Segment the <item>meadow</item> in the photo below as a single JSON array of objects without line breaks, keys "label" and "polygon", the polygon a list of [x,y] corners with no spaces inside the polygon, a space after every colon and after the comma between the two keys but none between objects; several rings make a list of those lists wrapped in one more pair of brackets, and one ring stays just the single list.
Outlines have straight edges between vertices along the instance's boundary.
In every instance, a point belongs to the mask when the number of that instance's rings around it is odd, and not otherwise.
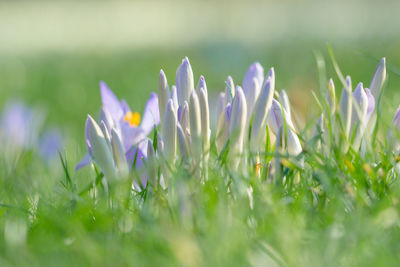
[{"label": "meadow", "polygon": [[[398,155],[387,143],[386,136],[399,105],[400,61],[396,40],[382,47],[380,42],[332,46],[336,61],[344,75],[351,75],[354,90],[359,80],[367,87],[381,58],[387,57],[387,78],[379,101],[376,135],[362,152],[357,149],[343,150],[342,135],[337,134],[337,142],[327,142],[321,134],[316,138],[309,138],[321,112],[318,102],[324,103],[328,78],[332,77],[336,86],[336,97],[338,104],[343,87],[325,44],[304,43],[275,45],[253,49],[228,43],[180,49],[150,49],[80,53],[4,54],[0,56],[0,108],[11,99],[21,99],[30,106],[39,108],[46,115],[45,125],[59,128],[64,139],[60,156],[45,162],[35,149],[23,149],[14,154],[4,149],[0,153],[0,266],[7,266],[300,266],[395,266],[399,261],[400,239],[399,178]],[[132,183],[140,174],[133,170],[126,180],[105,181],[100,166],[74,171],[75,166],[86,153],[85,123],[88,113],[97,119],[101,106],[99,83],[104,80],[118,97],[126,99],[133,111],[142,113],[151,92],[158,92],[159,70],[164,70],[170,84],[174,84],[177,67],[185,56],[189,56],[196,84],[201,74],[206,78],[210,105],[217,102],[217,92],[225,90],[227,76],[231,75],[236,84],[240,84],[250,64],[259,61],[267,71],[274,66],[276,90],[286,89],[302,148],[301,154],[296,156],[276,154],[275,145],[270,143],[262,157],[261,175],[250,164],[247,172],[232,169],[225,150],[219,152],[215,145],[217,123],[213,122],[209,160],[201,169],[207,170],[207,179],[198,179],[196,172],[177,162],[176,167],[168,171],[168,187],[153,185],[139,191],[132,188]],[[279,157],[279,170],[270,175],[268,171],[269,162],[274,162]],[[149,133],[149,137],[155,144],[160,128]],[[158,173],[165,171],[161,160],[155,164]]]}]

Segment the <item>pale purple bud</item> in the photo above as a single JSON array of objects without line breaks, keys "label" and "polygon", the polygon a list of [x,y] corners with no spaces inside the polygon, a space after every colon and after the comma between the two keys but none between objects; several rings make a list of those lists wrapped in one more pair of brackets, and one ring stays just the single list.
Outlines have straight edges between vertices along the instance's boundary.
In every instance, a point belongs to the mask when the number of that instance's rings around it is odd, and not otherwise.
[{"label": "pale purple bud", "polygon": [[386,59],[384,58],[382,58],[380,62],[375,71],[370,84],[369,88],[371,91],[371,92],[375,99],[378,99],[380,92],[381,89],[386,78]]},{"label": "pale purple bud", "polygon": [[280,102],[282,105],[282,106],[286,112],[288,118],[286,119],[291,120],[291,117],[290,104],[288,96],[285,90],[281,90],[280,95]]},{"label": "pale purple bud", "polygon": [[229,129],[231,114],[231,105],[228,103],[221,114],[218,123],[216,137],[216,143],[217,153],[219,154],[222,150],[226,143],[229,137]]},{"label": "pale purple bud", "polygon": [[177,137],[176,133],[177,123],[177,113],[174,108],[173,101],[170,99],[167,104],[167,106],[165,112],[163,126],[162,135],[162,139],[164,143],[164,150],[163,148],[164,153],[163,154],[167,161],[173,164],[175,162],[176,154],[176,141]]},{"label": "pale purple bud", "polygon": [[179,121],[182,127],[182,129],[190,129],[189,112],[189,106],[188,102],[185,101],[182,107],[181,108],[180,121]]},{"label": "pale purple bud", "polygon": [[108,179],[115,179],[115,172],[113,158],[105,137],[104,136],[99,126],[93,118],[89,114],[86,121],[85,132],[88,149],[92,158],[97,164]]},{"label": "pale purple bud", "polygon": [[203,149],[204,151],[208,151],[209,150],[210,142],[210,120],[209,109],[208,98],[206,90],[204,88],[200,88],[199,100],[201,117],[201,133],[203,145]]},{"label": "pale purple bud", "polygon": [[266,129],[267,117],[271,107],[274,93],[274,89],[271,85],[271,81],[268,77],[267,80],[263,87],[259,97],[256,103],[254,111],[254,117],[252,125],[251,133],[250,146],[252,151],[255,152],[259,151],[259,144],[262,143],[261,138],[265,135],[264,133]]},{"label": "pale purple bud", "polygon": [[177,129],[177,135],[178,145],[180,153],[181,158],[184,160],[186,160],[189,155],[189,149],[188,142],[186,138],[186,136],[180,124],[178,122]]},{"label": "pale purple bud", "polygon": [[371,89],[365,88],[365,92],[368,98],[367,116],[367,117],[366,121],[368,122],[371,117],[372,114],[375,109],[375,99],[370,90]]},{"label": "pale purple bud", "polygon": [[171,93],[170,100],[171,98],[173,102],[173,106],[175,110],[176,111],[177,111],[179,107],[178,100],[177,92],[177,88],[174,84],[171,89]]},{"label": "pale purple bud", "polygon": [[176,75],[176,85],[178,92],[178,102],[179,106],[183,104],[184,102],[189,100],[190,95],[194,88],[194,81],[192,69],[189,61],[187,57],[186,57],[182,60],[182,64],[178,67]]},{"label": "pale purple bud", "polygon": [[233,159],[234,169],[238,168],[239,161],[236,159],[241,155],[243,151],[243,147],[245,132],[245,127],[247,114],[247,110],[246,101],[243,91],[241,87],[237,86],[235,95],[232,106],[232,111],[229,130],[230,146],[230,150],[229,154],[231,159]]},{"label": "pale purple bud", "polygon": [[204,76],[202,75],[201,75],[196,88],[196,91],[199,96],[200,92],[200,89],[203,88],[207,94],[207,87]]},{"label": "pale purple bud", "polygon": [[349,137],[351,127],[352,113],[352,101],[350,95],[352,91],[351,79],[349,75],[346,78],[346,84],[344,88],[343,89],[341,97],[340,104],[341,117],[342,121],[345,131],[346,136]]},{"label": "pale purple bud", "polygon": [[363,84],[359,83],[353,93],[353,100],[354,98],[352,118],[351,132],[353,135],[353,131],[356,131],[354,136],[353,143],[353,149],[358,150],[361,143],[361,140],[365,130],[367,117],[368,101],[368,97],[363,88]]},{"label": "pale purple bud", "polygon": [[163,120],[164,113],[169,97],[170,99],[170,94],[166,76],[163,70],[161,68],[159,76],[158,91],[158,99],[159,109],[161,121]]},{"label": "pale purple bud", "polygon": [[121,141],[120,135],[118,133],[115,129],[111,129],[111,144],[113,157],[115,165],[117,168],[121,177],[124,178],[128,175],[129,171],[129,169],[128,164],[126,159],[123,145]]},{"label": "pale purple bud", "polygon": [[[254,95],[256,99],[263,83],[264,77],[264,70],[261,64],[257,62],[254,62],[248,69],[244,77],[243,82],[242,84],[244,93],[247,97],[249,93]],[[254,88],[254,78],[257,82],[255,83],[259,86],[256,88]],[[254,89],[256,92],[251,93],[248,91],[253,91]]]},{"label": "pale purple bud", "polygon": [[190,129],[191,141],[192,157],[196,158],[200,158],[201,156],[201,116],[199,100],[196,92],[192,91],[189,102],[189,109]]},{"label": "pale purple bud", "polygon": [[218,124],[219,117],[220,119],[221,114],[223,111],[225,106],[224,101],[225,97],[225,93],[223,92],[222,91],[219,95],[217,105],[217,110],[216,119]]},{"label": "pale purple bud", "polygon": [[300,154],[302,150],[302,148],[300,142],[300,141],[297,135],[292,129],[288,128],[287,131],[287,150],[289,154],[289,155],[296,156]]},{"label": "pale purple bud", "polygon": [[331,78],[328,83],[327,100],[330,110],[332,116],[335,112],[336,108],[336,101],[335,88],[334,83],[332,79],[333,78]]},{"label": "pale purple bud", "polygon": [[225,107],[228,103],[232,103],[232,100],[235,95],[235,86],[233,80],[231,76],[228,76],[226,83],[225,94],[225,98],[224,105]]},{"label": "pale purple bud", "polygon": [[112,131],[110,130],[115,127],[115,125],[110,113],[104,108],[102,108],[100,112],[100,120],[104,122],[106,127],[108,131]]}]

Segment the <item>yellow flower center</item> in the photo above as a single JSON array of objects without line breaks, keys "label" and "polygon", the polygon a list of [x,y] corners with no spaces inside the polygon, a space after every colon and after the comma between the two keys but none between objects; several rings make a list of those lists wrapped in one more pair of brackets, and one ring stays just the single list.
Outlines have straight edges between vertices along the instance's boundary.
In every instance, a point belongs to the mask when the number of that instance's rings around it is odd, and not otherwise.
[{"label": "yellow flower center", "polygon": [[140,119],[140,114],[137,112],[132,113],[131,111],[128,111],[125,115],[123,119],[124,119],[124,121],[128,122],[131,127],[138,126],[140,122],[141,118]]}]

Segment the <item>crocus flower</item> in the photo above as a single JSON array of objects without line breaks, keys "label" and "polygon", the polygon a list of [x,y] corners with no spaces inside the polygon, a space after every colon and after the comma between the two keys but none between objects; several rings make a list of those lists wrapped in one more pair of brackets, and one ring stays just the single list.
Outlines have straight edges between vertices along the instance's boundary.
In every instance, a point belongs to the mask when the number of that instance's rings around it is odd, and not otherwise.
[{"label": "crocus flower", "polygon": [[268,114],[269,114],[272,103],[275,88],[275,77],[273,68],[272,67],[266,78],[265,77],[266,81],[263,86],[262,90],[258,99],[255,106],[254,113],[254,117],[252,125],[250,143],[250,147],[253,152],[258,152],[260,148],[260,143],[263,143],[261,139],[264,137],[266,128]]},{"label": "crocus flower", "polygon": [[174,108],[172,99],[170,99],[167,104],[164,117],[162,133],[162,138],[164,147],[163,150],[163,155],[170,164],[174,164],[176,157],[177,134],[177,114]]},{"label": "crocus flower", "polygon": [[190,129],[190,138],[191,142],[190,146],[191,150],[191,154],[194,160],[197,164],[200,157],[202,152],[201,137],[201,120],[200,105],[198,97],[196,91],[192,91],[189,102],[189,107]]},{"label": "crocus flower", "polygon": [[376,100],[378,99],[380,92],[386,77],[386,59],[384,58],[382,58],[375,71],[370,84],[369,89],[370,89],[373,96]]},{"label": "crocus flower", "polygon": [[170,93],[166,76],[163,70],[160,70],[159,78],[158,91],[159,114],[159,118],[160,116],[162,122],[163,118],[163,117],[168,100],[170,97]]},{"label": "crocus flower", "polygon": [[[287,141],[286,146],[287,152],[291,155],[296,156],[301,153],[302,149],[299,138],[295,132],[295,129],[293,123],[287,113],[287,112],[277,100],[273,99],[272,102],[271,111],[268,117],[268,124],[272,132],[276,136],[278,136],[279,132],[282,131],[282,135]],[[284,147],[285,143],[282,143],[282,147]],[[285,130],[285,124],[286,126],[286,132]],[[286,137],[284,134],[286,133]]]},{"label": "crocus flower", "polygon": [[327,100],[329,107],[331,115],[332,115],[335,113],[336,107],[336,101],[335,88],[334,83],[332,79],[333,78],[330,78],[328,83]]},{"label": "crocus flower", "polygon": [[178,67],[176,75],[176,85],[178,93],[178,103],[180,107],[184,102],[184,101],[188,101],[191,93],[194,88],[194,83],[193,72],[189,61],[187,57],[186,57],[182,60],[182,64]]},{"label": "crocus flower", "polygon": [[342,93],[340,103],[340,108],[342,121],[346,136],[347,137],[349,137],[350,133],[351,124],[352,108],[352,100],[350,96],[352,89],[351,79],[349,75],[346,78],[346,84],[342,91]]},{"label": "crocus flower", "polygon": [[[120,101],[104,82],[100,82],[100,90],[102,102],[101,117],[101,121],[103,121],[109,134],[114,127],[120,135],[121,142],[124,148],[124,153],[145,139],[147,135],[151,132],[155,125],[158,125],[160,121],[160,117],[158,108],[158,98],[156,94],[151,93],[150,97],[146,104],[142,121],[138,112],[132,112],[125,100]],[[90,158],[87,154],[82,161],[76,166],[76,170],[89,164],[90,162]]]},{"label": "crocus flower", "polygon": [[247,114],[247,110],[246,99],[243,91],[241,87],[237,85],[235,95],[233,99],[232,108],[232,112],[229,125],[229,131],[230,145],[229,156],[232,161],[233,169],[236,169],[238,166],[240,161],[240,157],[243,151],[244,140],[245,134],[245,127]]},{"label": "crocus flower", "polygon": [[261,64],[255,61],[249,68],[247,72],[244,77],[242,85],[243,87],[243,91],[245,95],[246,99],[247,112],[247,125],[249,124],[253,110],[253,108],[256,102],[262,86],[264,78],[264,70]]},{"label": "crocus flower", "polygon": [[59,130],[55,128],[42,132],[41,130],[44,117],[42,113],[27,106],[22,102],[18,101],[13,101],[8,103],[7,103],[3,111],[3,115],[0,119],[0,147],[7,149],[8,153],[15,152],[25,149],[30,149],[37,150],[43,159],[49,162],[58,157],[58,153],[62,146],[62,139]]}]

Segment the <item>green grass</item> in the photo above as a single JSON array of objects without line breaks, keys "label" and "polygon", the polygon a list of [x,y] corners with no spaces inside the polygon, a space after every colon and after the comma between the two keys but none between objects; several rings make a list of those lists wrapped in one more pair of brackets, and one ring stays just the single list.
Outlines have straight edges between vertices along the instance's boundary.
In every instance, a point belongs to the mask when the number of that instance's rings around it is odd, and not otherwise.
[{"label": "green grass", "polygon": [[[22,97],[30,104],[46,108],[48,112],[48,124],[58,125],[63,129],[67,142],[64,156],[68,177],[57,159],[50,167],[42,162],[35,151],[25,151],[11,160],[3,151],[0,156],[0,266],[111,266],[263,266],[267,263],[272,266],[395,266],[400,260],[400,191],[397,159],[384,147],[384,138],[397,105],[395,88],[400,84],[395,66],[400,66],[400,57],[395,54],[394,45],[381,52],[367,46],[357,51],[340,46],[334,53],[343,72],[368,85],[380,56],[387,56],[389,78],[382,104],[383,108],[377,144],[363,157],[354,152],[342,153],[337,145],[320,154],[311,140],[304,143],[304,169],[288,163],[284,165],[280,176],[266,179],[229,172],[225,163],[216,164],[218,156],[213,150],[208,168],[209,178],[203,185],[183,168],[178,168],[171,176],[169,189],[152,188],[140,194],[131,192],[129,181],[113,183],[108,195],[100,182],[94,190],[84,191],[96,178],[96,172],[89,169],[75,174],[73,167],[85,151],[83,136],[84,121],[88,113],[96,114],[100,106],[98,80],[105,80],[119,97],[127,99],[133,109],[141,111],[149,92],[157,89],[158,70],[163,67],[172,85],[177,65],[183,56],[189,55],[196,77],[204,73],[210,90],[215,92],[223,89],[225,76],[231,74],[238,83],[250,63],[258,59],[266,68],[273,65],[277,74],[277,89],[288,88],[292,103],[306,118],[317,119],[319,112],[316,104],[309,111],[302,106],[302,101],[313,103],[310,90],[318,91],[318,70],[314,61],[313,46],[303,46],[250,50],[229,45],[186,50],[123,52],[119,53],[63,55],[59,54],[5,56],[0,65],[1,104],[11,97]],[[338,96],[340,92],[339,82],[327,59],[327,73],[335,78]],[[253,189],[252,210],[247,190],[251,185]],[[327,58],[326,48],[320,49]]]}]

